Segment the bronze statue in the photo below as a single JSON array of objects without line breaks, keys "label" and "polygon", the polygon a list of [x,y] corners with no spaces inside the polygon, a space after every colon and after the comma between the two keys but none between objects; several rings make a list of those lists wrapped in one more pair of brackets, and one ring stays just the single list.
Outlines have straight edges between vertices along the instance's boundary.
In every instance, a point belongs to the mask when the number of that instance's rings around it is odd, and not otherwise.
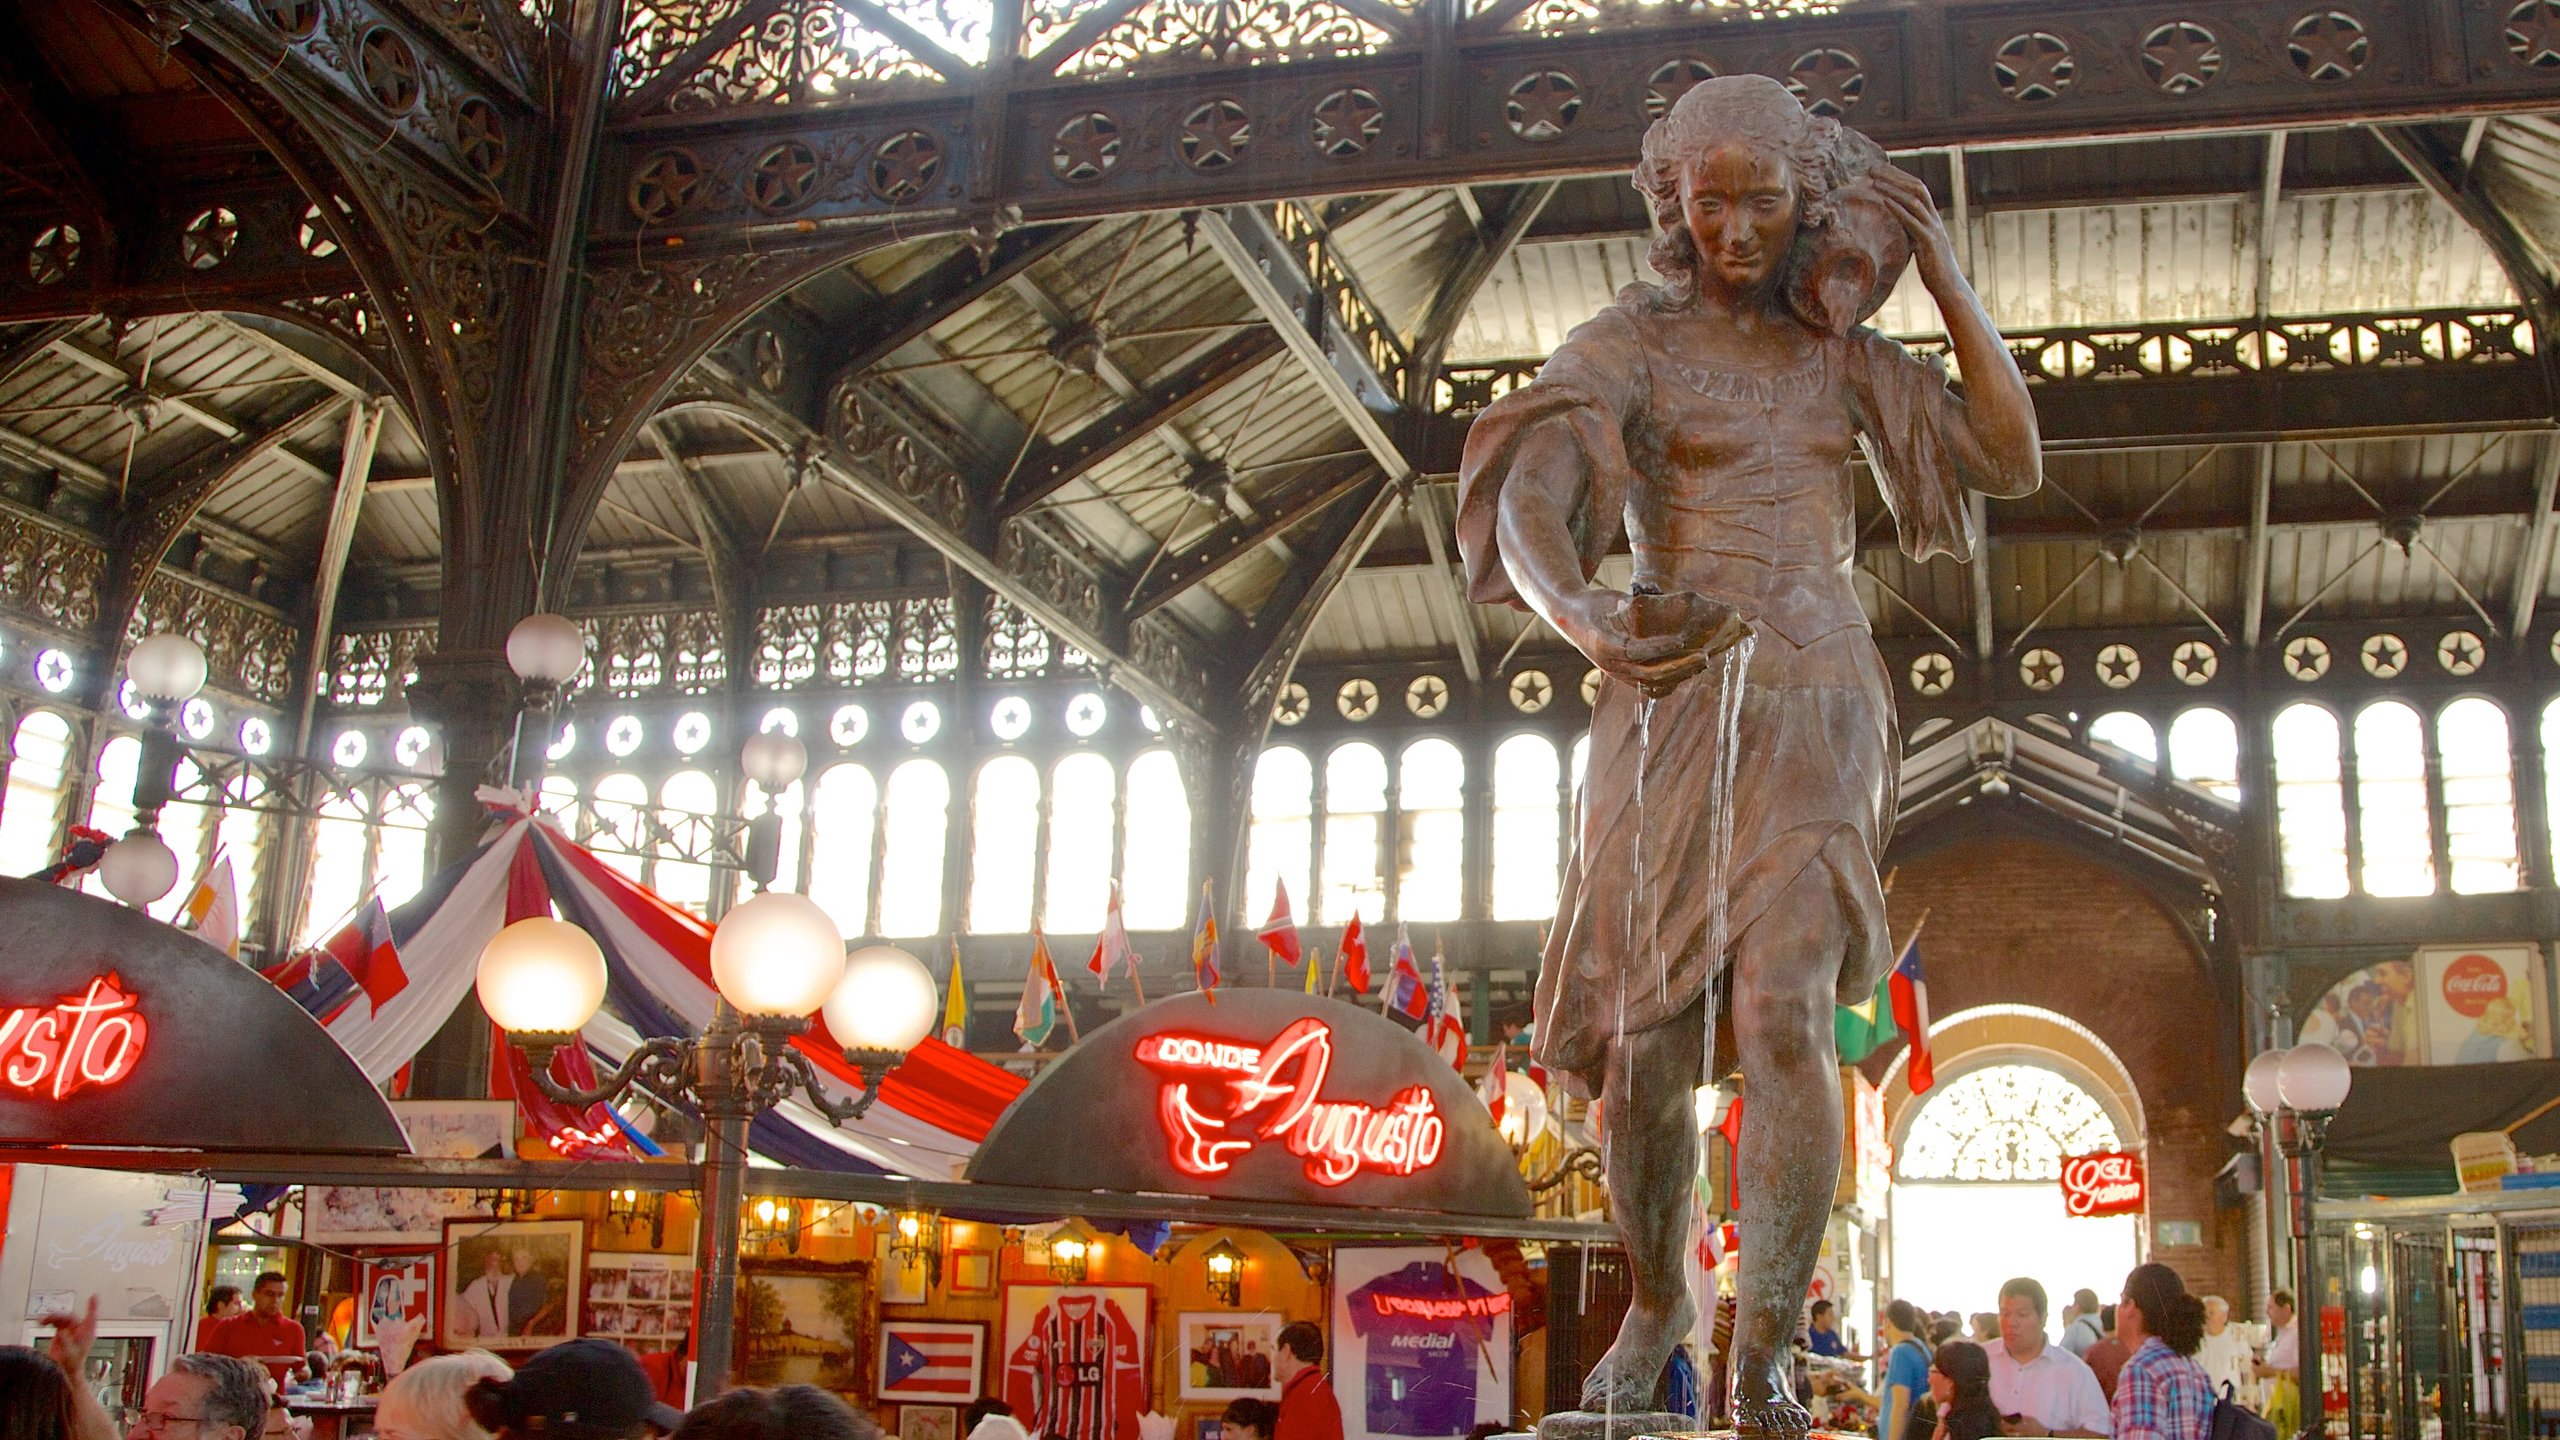
[{"label": "bronze statue", "polygon": [[[1861,445],[1910,555],[1970,557],[1975,538],[1965,492],[2024,497],[2041,483],[2037,424],[2024,380],[1962,272],[1929,191],[1863,136],[1811,115],[1774,80],[1738,75],[1697,84],[1647,133],[1635,178],[1659,229],[1649,258],[1668,283],[1632,286],[1567,338],[1533,383],[1497,401],[1476,421],[1464,450],[1457,531],[1474,600],[1521,605],[1546,619],[1602,671],[1575,839],[1537,989],[1537,1054],[1602,1104],[1609,1184],[1633,1268],[1634,1302],[1581,1402],[1620,1417],[1647,1410],[1667,1356],[1695,1320],[1683,1278],[1698,1150],[1692,1090],[1705,1077],[1721,994],[1748,1094],[1737,1169],[1742,1230],[1734,1376],[1737,1427],[1746,1435],[1802,1437],[1811,1421],[1790,1393],[1787,1353],[1834,1191],[1843,1119],[1831,1011],[1870,996],[1892,958],[1877,867],[1892,825],[1900,743],[1889,681],[1851,582],[1856,542],[1849,452]],[[1912,262],[1943,315],[1965,390],[1864,324]],[[1623,528],[1634,554],[1632,595],[1593,583]]]}]

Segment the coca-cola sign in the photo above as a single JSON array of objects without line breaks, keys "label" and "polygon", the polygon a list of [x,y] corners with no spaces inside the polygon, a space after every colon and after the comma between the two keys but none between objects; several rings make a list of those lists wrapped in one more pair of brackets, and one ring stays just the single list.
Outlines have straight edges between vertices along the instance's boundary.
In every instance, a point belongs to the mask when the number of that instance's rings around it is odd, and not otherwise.
[{"label": "coca-cola sign", "polygon": [[2144,1172],[2139,1154],[2128,1152],[2101,1152],[2064,1159],[2061,1169],[2061,1186],[2067,1215],[2090,1218],[2142,1213],[2145,1201]]},{"label": "coca-cola sign", "polygon": [[2469,1019],[2478,1020],[2491,1003],[2507,996],[2509,987],[2505,969],[2487,955],[2466,952],[2445,965],[2440,982],[2442,997],[2451,1010]]}]

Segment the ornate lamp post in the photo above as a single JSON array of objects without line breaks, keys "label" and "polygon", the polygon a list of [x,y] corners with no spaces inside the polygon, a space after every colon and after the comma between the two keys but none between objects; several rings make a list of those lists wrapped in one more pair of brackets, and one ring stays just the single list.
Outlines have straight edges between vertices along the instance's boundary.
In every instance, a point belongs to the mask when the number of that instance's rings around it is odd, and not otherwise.
[{"label": "ornate lamp post", "polygon": [[[649,1038],[593,1088],[564,1087],[549,1076],[551,1060],[600,1009],[606,988],[606,965],[593,940],[575,926],[542,917],[517,921],[492,940],[480,959],[477,987],[487,1013],[528,1056],[536,1082],[554,1100],[581,1107],[611,1100],[636,1085],[693,1103],[703,1120],[704,1148],[697,1175],[703,1215],[698,1244],[701,1287],[696,1357],[706,1395],[729,1384],[749,1124],[796,1091],[836,1124],[861,1116],[877,1096],[882,1079],[930,1032],[937,1010],[933,979],[919,960],[891,946],[868,947],[848,959],[841,936],[823,909],[803,896],[777,892],[757,895],[730,910],[713,933],[710,961],[721,1002],[702,1036]],[[848,1101],[829,1099],[810,1060],[787,1041],[808,1029],[811,1012],[823,1012],[828,1030],[868,1086]]]},{"label": "ornate lamp post", "polygon": [[780,844],[782,820],[779,810],[781,795],[805,773],[809,761],[805,745],[795,737],[778,731],[764,731],[748,738],[741,752],[741,769],[765,794],[764,811],[748,822],[743,868],[762,894],[779,875],[782,863]]},{"label": "ornate lamp post", "polygon": [[510,630],[505,647],[507,662],[523,688],[523,701],[517,716],[509,764],[508,785],[518,789],[538,776],[539,763],[527,758],[527,718],[539,718],[536,751],[547,750],[551,742],[561,692],[586,664],[585,637],[572,620],[554,613],[543,612],[527,616]]},{"label": "ornate lamp post", "polygon": [[126,660],[126,677],[151,714],[142,736],[134,784],[135,827],[106,849],[98,866],[101,881],[116,899],[139,909],[166,896],[179,880],[180,859],[157,832],[158,817],[174,793],[177,767],[184,754],[175,729],[179,709],[202,689],[208,677],[208,662],[201,648],[184,634],[166,633],[150,636],[133,647]]},{"label": "ornate lamp post", "polygon": [[2286,1160],[2298,1303],[2296,1317],[2304,1437],[2325,1440],[2322,1316],[2323,1308],[2312,1222],[2326,1128],[2352,1087],[2352,1071],[2335,1047],[2308,1041],[2285,1051],[2264,1051],[2251,1061],[2244,1075],[2244,1093],[2250,1108],[2263,1119],[2275,1122],[2278,1147]]}]

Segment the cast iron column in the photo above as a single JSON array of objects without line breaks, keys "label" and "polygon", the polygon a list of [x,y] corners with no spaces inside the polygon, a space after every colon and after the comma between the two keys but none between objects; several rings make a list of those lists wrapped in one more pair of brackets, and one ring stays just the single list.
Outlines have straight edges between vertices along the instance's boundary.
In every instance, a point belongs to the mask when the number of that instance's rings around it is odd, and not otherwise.
[{"label": "cast iron column", "polygon": [[700,1223],[698,1229],[699,1302],[694,1347],[697,1364],[695,1399],[705,1400],[721,1394],[730,1386],[749,1128],[758,1108],[754,1077],[763,1069],[760,1039],[746,1030],[727,1001],[720,1001],[710,1026],[694,1047],[695,1085],[703,1128],[703,1155],[699,1169]]}]

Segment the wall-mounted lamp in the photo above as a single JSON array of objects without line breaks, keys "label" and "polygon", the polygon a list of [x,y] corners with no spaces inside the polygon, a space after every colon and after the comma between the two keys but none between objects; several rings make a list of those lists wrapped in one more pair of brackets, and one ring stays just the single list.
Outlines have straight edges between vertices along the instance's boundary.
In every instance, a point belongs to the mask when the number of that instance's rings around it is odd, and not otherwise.
[{"label": "wall-mounted lamp", "polygon": [[538,1209],[538,1194],[532,1190],[514,1189],[474,1190],[473,1197],[475,1208],[484,1209],[494,1218],[502,1221],[522,1219],[534,1215]]},{"label": "wall-mounted lamp", "polygon": [[608,1218],[619,1225],[627,1234],[635,1232],[644,1224],[650,1228],[652,1248],[664,1245],[665,1196],[661,1193],[634,1189],[616,1189],[609,1192],[607,1210]]},{"label": "wall-mounted lamp", "polygon": [[941,1253],[941,1222],[937,1212],[922,1207],[908,1207],[892,1213],[887,1255],[892,1264],[920,1266],[929,1276],[938,1273]]},{"label": "wall-mounted lamp", "polygon": [[1061,1284],[1082,1284],[1087,1280],[1093,1262],[1099,1258],[1102,1245],[1100,1237],[1087,1230],[1080,1221],[1070,1220],[1053,1233],[1049,1241],[1049,1271],[1051,1278]]},{"label": "wall-mounted lamp", "polygon": [[768,1246],[779,1243],[787,1253],[797,1254],[800,1243],[799,1207],[795,1200],[768,1196],[758,1198],[749,1206],[742,1226],[743,1238],[747,1243]]},{"label": "wall-mounted lamp", "polygon": [[1205,1252],[1208,1293],[1221,1306],[1234,1307],[1241,1303],[1242,1275],[1245,1256],[1229,1239],[1222,1238]]}]

